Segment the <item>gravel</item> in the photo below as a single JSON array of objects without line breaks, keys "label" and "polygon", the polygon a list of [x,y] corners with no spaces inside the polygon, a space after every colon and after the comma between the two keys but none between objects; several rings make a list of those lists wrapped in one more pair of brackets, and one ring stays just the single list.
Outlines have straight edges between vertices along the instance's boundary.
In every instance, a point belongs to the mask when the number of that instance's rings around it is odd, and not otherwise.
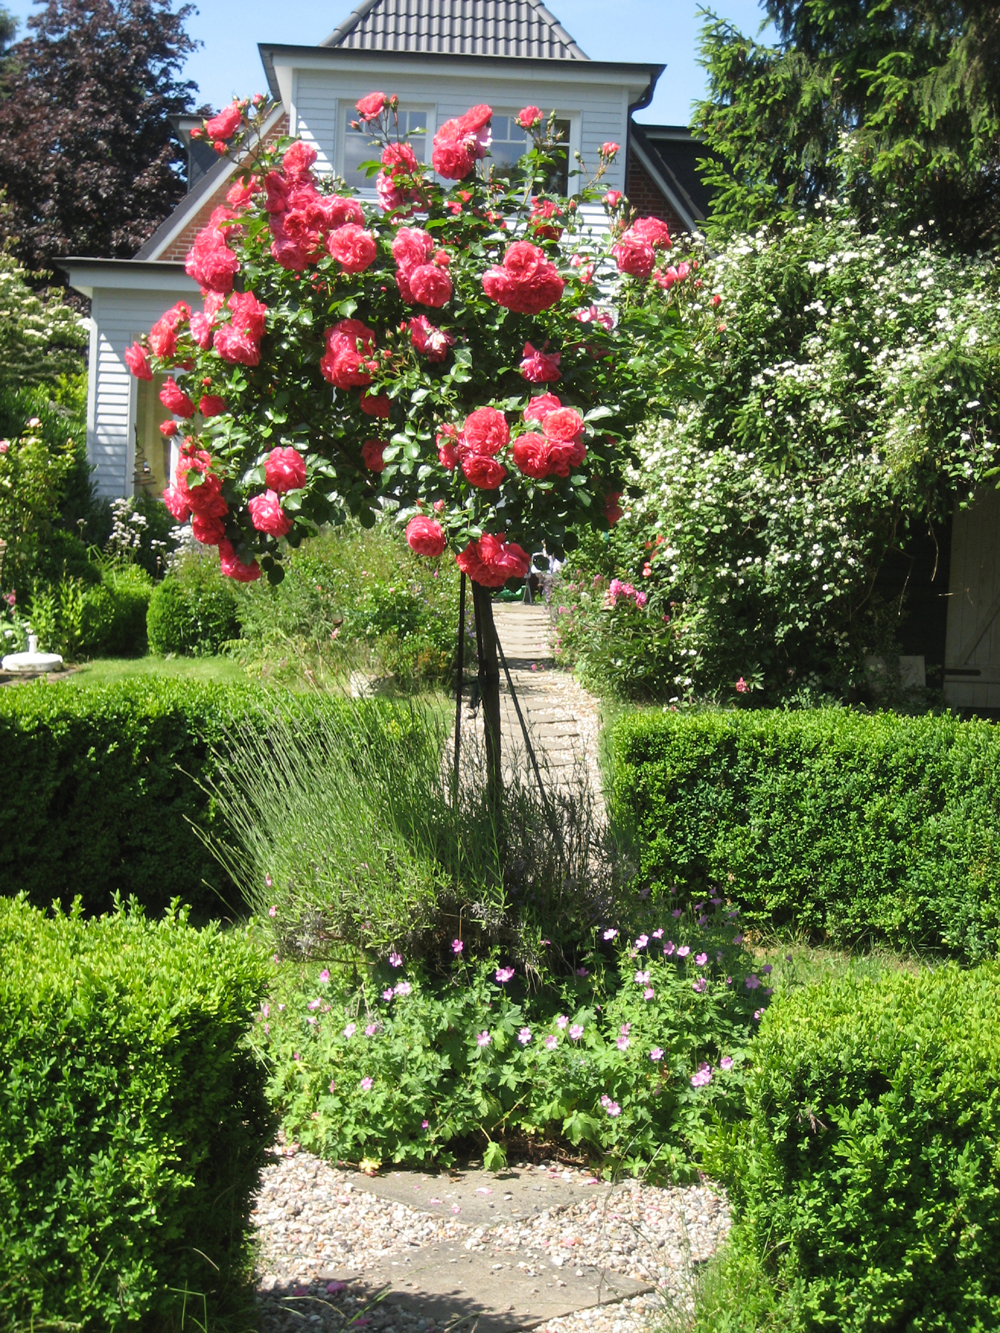
[{"label": "gravel", "polygon": [[[266,1169],[252,1216],[260,1244],[257,1281],[262,1333],[281,1333],[291,1328],[342,1329],[350,1325],[375,1333],[441,1333],[430,1321],[395,1305],[370,1304],[349,1289],[328,1291],[319,1273],[364,1274],[389,1257],[444,1241],[457,1241],[469,1250],[496,1249],[513,1255],[529,1269],[543,1263],[547,1269],[591,1265],[655,1285],[656,1291],[553,1319],[541,1326],[544,1333],[637,1333],[689,1308],[695,1266],[710,1256],[728,1231],[729,1217],[724,1195],[706,1184],[686,1187],[663,1187],[627,1181],[522,1220],[507,1218],[490,1227],[471,1227],[452,1217],[431,1214],[359,1188],[357,1172],[335,1168],[308,1152],[283,1148]],[[519,1170],[568,1174],[565,1165],[550,1163]],[[582,1181],[589,1173],[571,1172]]]}]

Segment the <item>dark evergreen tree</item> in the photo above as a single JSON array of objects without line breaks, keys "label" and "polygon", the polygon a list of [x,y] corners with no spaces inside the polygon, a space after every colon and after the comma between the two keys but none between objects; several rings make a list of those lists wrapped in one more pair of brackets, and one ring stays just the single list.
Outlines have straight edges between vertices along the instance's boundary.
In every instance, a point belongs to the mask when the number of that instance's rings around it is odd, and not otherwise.
[{"label": "dark evergreen tree", "polygon": [[726,161],[706,164],[706,176],[717,187],[712,223],[725,234],[807,208],[821,195],[846,194],[862,222],[869,227],[908,229],[922,223],[956,244],[971,248],[994,241],[1000,230],[1000,6],[978,0],[765,0],[765,15],[776,26],[776,45],[761,45],[710,14],[702,36],[702,58],[709,75],[709,95],[696,111],[695,124],[709,146]]},{"label": "dark evergreen tree", "polygon": [[0,73],[0,176],[9,206],[1,222],[17,256],[33,270],[67,254],[130,258],[182,196],[185,153],[168,117],[191,110],[194,84],[179,77],[185,58],[196,46],[183,27],[194,7],[188,4],[174,14],[168,0],[47,0],[40,12],[27,19],[29,35],[9,48]]}]

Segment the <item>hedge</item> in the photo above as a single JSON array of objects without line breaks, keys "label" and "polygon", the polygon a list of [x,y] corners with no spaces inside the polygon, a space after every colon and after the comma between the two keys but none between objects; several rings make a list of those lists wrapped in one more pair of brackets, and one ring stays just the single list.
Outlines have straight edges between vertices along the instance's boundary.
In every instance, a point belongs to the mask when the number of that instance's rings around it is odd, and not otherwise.
[{"label": "hedge", "polygon": [[791,928],[847,945],[882,940],[899,947],[939,949],[970,961],[995,954],[1000,940],[1000,731],[984,721],[960,722],[950,716],[863,715],[843,710],[787,712],[763,710],[689,714],[643,713],[620,718],[611,733],[610,806],[614,819],[637,832],[643,882],[662,892],[679,884],[700,891],[707,882],[721,886],[758,926]]},{"label": "hedge", "polygon": [[264,1094],[266,1072],[254,1058],[244,1037],[267,988],[266,962],[244,933],[193,929],[174,913],[153,924],[135,912],[86,921],[77,913],[47,918],[21,898],[0,902],[0,1078],[4,1099],[0,1133],[0,1329],[72,1327],[86,1333],[134,1327],[178,1328],[186,1290],[188,1314],[246,1313],[252,1261],[247,1224],[265,1150],[276,1128]]},{"label": "hedge", "polygon": [[40,683],[0,690],[0,847],[0,894],[10,896],[22,891],[40,907],[58,898],[64,906],[80,895],[87,913],[109,911],[115,892],[134,897],[151,913],[161,913],[175,896],[192,905],[199,919],[239,909],[240,902],[229,879],[193,831],[195,827],[210,835],[221,832],[211,801],[198,784],[210,785],[215,763],[210,750],[222,743],[227,722],[260,705],[261,695],[251,690],[173,680],[137,679],[95,689]]},{"label": "hedge", "polygon": [[975,1333],[1000,1327],[1000,1017],[1000,966],[990,962],[968,972],[951,963],[933,972],[886,974],[877,980],[839,977],[780,998],[768,1009],[752,1047],[745,1089],[749,1119],[725,1132],[705,1163],[727,1183],[736,1221],[722,1270],[734,1279],[729,1301],[717,1291],[715,1315],[704,1309],[699,1326],[718,1332],[777,1327],[787,1331],[835,1329],[842,1333]]}]

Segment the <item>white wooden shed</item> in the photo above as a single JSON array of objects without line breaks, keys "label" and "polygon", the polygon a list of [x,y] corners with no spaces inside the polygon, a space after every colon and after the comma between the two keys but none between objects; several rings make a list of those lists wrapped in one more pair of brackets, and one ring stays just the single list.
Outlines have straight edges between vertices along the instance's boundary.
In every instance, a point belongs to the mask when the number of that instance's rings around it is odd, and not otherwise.
[{"label": "white wooden shed", "polygon": [[953,708],[981,712],[1000,710],[1000,490],[983,488],[968,509],[957,508],[953,519],[944,680],[945,699]]}]

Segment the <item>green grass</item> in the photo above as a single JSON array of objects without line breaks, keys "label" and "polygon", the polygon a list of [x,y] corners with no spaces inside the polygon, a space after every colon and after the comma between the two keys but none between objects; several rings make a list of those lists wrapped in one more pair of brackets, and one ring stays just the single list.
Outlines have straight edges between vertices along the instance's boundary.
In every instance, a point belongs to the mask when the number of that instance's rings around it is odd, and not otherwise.
[{"label": "green grass", "polygon": [[199,682],[234,683],[245,681],[249,678],[240,666],[227,657],[177,657],[167,658],[147,656],[134,659],[98,659],[85,664],[65,677],[64,684],[70,686],[101,686],[132,678],[153,676],[174,679],[182,678]]}]

